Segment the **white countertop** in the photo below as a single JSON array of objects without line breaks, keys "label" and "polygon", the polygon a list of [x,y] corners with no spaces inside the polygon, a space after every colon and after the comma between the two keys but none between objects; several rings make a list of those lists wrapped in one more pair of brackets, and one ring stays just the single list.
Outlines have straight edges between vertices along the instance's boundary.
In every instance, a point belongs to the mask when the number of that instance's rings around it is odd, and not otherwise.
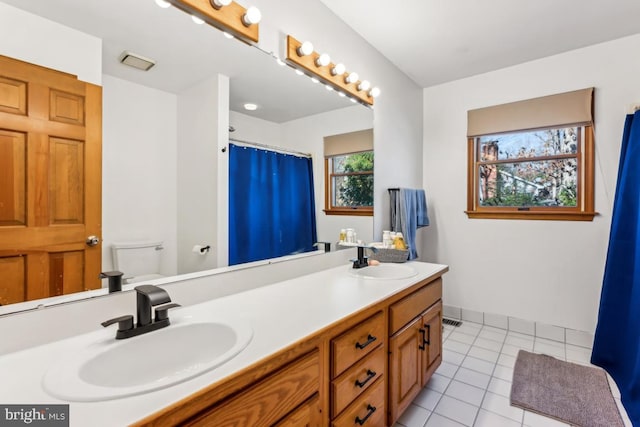
[{"label": "white countertop", "polygon": [[170,312],[170,318],[177,323],[182,315],[199,311],[214,312],[221,319],[248,319],[253,327],[253,338],[245,350],[221,366],[192,379],[161,390],[140,395],[100,402],[66,402],[55,398],[46,393],[41,384],[45,373],[66,358],[85,348],[88,343],[110,336],[115,336],[115,328],[107,328],[0,357],[0,376],[2,383],[0,390],[0,404],[19,404],[30,405],[70,403],[70,425],[80,427],[89,426],[123,426],[139,420],[195,392],[277,352],[296,342],[365,308],[377,303],[430,276],[446,271],[447,266],[420,262],[411,262],[403,265],[410,265],[419,273],[414,277],[396,280],[362,279],[349,274],[352,267],[345,265],[180,309]]}]

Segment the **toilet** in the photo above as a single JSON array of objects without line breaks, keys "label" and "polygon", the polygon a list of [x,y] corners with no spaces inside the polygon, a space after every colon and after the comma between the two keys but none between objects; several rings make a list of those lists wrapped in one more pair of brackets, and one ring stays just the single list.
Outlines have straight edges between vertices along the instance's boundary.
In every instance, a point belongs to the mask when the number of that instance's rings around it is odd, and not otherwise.
[{"label": "toilet", "polygon": [[161,256],[163,248],[163,241],[149,241],[146,242],[113,243],[111,248],[113,260],[114,269],[123,272],[123,283],[134,283],[144,281],[152,280],[164,277],[160,274]]}]

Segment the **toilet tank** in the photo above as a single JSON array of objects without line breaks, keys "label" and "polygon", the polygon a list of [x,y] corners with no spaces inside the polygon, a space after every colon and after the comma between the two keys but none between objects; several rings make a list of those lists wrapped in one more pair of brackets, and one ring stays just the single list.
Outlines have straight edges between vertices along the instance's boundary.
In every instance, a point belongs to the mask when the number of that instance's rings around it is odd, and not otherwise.
[{"label": "toilet tank", "polygon": [[114,243],[112,246],[112,253],[114,269],[123,272],[125,281],[129,283],[137,281],[136,278],[143,280],[142,277],[147,279],[163,277],[160,274],[162,247],[163,241],[146,241],[144,242],[132,242]]}]

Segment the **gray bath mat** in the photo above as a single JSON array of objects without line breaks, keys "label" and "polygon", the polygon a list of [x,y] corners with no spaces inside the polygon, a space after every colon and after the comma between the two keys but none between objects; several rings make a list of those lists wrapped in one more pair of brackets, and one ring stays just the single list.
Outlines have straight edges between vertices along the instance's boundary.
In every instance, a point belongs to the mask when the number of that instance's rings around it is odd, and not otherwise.
[{"label": "gray bath mat", "polygon": [[606,374],[602,369],[561,361],[550,356],[520,350],[515,363],[511,393],[511,405],[565,422],[575,426],[586,427],[625,427],[611,392]]}]

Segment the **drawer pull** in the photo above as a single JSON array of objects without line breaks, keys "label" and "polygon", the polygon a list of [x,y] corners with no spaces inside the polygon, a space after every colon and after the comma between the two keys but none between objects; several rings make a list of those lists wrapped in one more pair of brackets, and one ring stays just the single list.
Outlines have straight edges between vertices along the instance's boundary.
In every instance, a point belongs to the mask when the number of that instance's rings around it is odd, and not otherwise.
[{"label": "drawer pull", "polygon": [[367,377],[362,381],[361,381],[357,379],[355,381],[355,385],[360,388],[364,387],[371,379],[376,378],[374,377],[378,374],[376,372],[369,369],[367,369]]},{"label": "drawer pull", "polygon": [[363,349],[378,339],[370,334],[368,334],[367,339],[367,341],[362,344],[358,342],[357,341],[355,345],[357,349]]},{"label": "drawer pull", "polygon": [[427,329],[427,339],[424,340],[424,344],[429,345],[430,345],[430,324],[425,324],[425,326]]},{"label": "drawer pull", "polygon": [[418,348],[421,350],[425,350],[426,348],[424,344],[427,343],[426,337],[425,333],[426,333],[425,329],[420,328],[419,331],[421,335],[422,341],[419,345]]},{"label": "drawer pull", "polygon": [[359,425],[363,425],[376,410],[377,408],[369,404],[368,403],[367,408],[368,412],[364,418],[360,419],[359,416],[356,416],[355,421],[355,423]]}]

